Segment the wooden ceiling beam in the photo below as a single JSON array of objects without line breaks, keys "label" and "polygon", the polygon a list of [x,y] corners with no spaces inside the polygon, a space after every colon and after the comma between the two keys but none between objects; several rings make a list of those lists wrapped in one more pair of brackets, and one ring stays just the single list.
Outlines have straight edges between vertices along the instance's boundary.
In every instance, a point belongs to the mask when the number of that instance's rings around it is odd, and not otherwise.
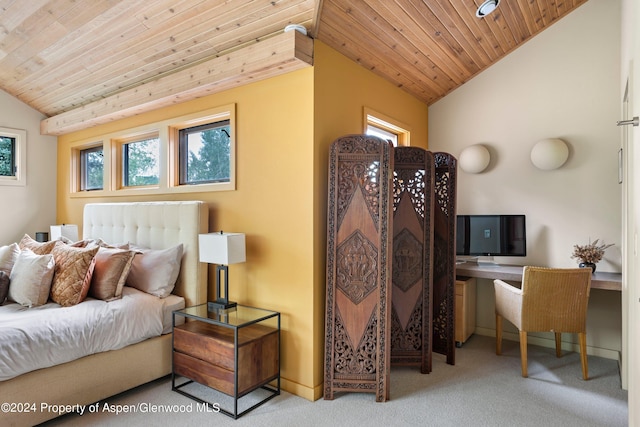
[{"label": "wooden ceiling beam", "polygon": [[128,89],[80,107],[46,119],[41,122],[41,133],[47,135],[60,135],[140,114],[145,112],[209,95],[313,65],[313,40],[296,31],[285,32],[189,68],[165,75],[134,88]]}]

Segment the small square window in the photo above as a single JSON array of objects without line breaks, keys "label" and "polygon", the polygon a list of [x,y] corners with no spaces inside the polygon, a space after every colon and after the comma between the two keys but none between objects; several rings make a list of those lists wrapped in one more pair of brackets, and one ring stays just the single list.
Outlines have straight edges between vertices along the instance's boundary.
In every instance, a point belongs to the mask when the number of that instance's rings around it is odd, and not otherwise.
[{"label": "small square window", "polygon": [[124,187],[159,185],[159,139],[157,136],[128,142],[122,145],[123,172],[122,181]]},{"label": "small square window", "polygon": [[366,134],[378,137],[392,142],[393,145],[397,147],[398,145],[398,135],[380,127],[374,126],[376,125],[369,124],[366,130]]},{"label": "small square window", "polygon": [[80,150],[80,174],[81,172],[80,188],[82,191],[101,190],[103,189],[104,164],[103,147],[99,146],[83,150]]},{"label": "small square window", "polygon": [[410,146],[410,131],[408,130],[408,126],[382,114],[365,107],[364,110],[364,130],[365,134],[375,136],[390,141],[395,146]]},{"label": "small square window", "polygon": [[178,131],[179,145],[179,162],[180,166],[179,177],[180,185],[212,183],[228,183],[231,179],[231,133],[230,120],[223,120],[212,123],[182,129]]}]

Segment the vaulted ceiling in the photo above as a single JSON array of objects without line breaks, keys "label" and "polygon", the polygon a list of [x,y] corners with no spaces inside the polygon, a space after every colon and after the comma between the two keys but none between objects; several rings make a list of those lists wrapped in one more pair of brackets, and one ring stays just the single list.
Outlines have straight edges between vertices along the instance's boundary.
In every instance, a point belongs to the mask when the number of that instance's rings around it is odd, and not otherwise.
[{"label": "vaulted ceiling", "polygon": [[[311,37],[316,38],[430,105],[588,0],[502,0],[494,12],[483,18],[475,17],[475,11],[483,0],[140,0],[0,0],[0,88],[49,117],[84,108],[102,100],[108,100],[158,81],[171,82],[173,76],[183,76],[202,64],[242,51],[239,66],[251,60],[252,51],[245,49],[280,34],[288,24],[303,24]],[[190,83],[180,83],[198,90],[199,78]]]}]

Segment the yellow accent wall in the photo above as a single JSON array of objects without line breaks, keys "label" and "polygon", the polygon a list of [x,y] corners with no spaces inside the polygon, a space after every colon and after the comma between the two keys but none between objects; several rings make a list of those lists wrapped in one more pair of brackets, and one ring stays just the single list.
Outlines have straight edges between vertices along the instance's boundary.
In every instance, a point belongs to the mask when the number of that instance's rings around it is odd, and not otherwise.
[{"label": "yellow accent wall", "polygon": [[315,216],[314,223],[314,316],[314,382],[315,386],[314,399],[323,395],[324,349],[324,310],[326,275],[326,235],[329,149],[332,142],[341,136],[349,134],[361,134],[364,130],[363,112],[366,107],[408,126],[411,133],[410,138],[411,145],[427,149],[427,106],[401,89],[380,78],[372,72],[357,64],[321,42],[316,41],[314,45],[314,107],[314,193]]},{"label": "yellow accent wall", "polygon": [[[363,108],[367,107],[410,126],[412,145],[427,147],[427,106],[316,40],[313,67],[126,119],[61,136],[58,140],[57,222],[82,224],[82,211],[85,203],[163,200],[202,200],[208,203],[210,211],[210,231],[246,232],[247,263],[230,266],[230,299],[243,303],[282,312],[282,389],[311,400],[322,397],[324,352],[324,310],[326,242],[327,170],[329,145],[340,135],[363,132]],[[236,163],[237,189],[232,191],[142,196],[90,197],[70,197],[70,175],[71,144],[91,139],[99,140],[101,135],[117,132],[231,103],[236,103]],[[214,283],[210,274],[210,295]]]}]

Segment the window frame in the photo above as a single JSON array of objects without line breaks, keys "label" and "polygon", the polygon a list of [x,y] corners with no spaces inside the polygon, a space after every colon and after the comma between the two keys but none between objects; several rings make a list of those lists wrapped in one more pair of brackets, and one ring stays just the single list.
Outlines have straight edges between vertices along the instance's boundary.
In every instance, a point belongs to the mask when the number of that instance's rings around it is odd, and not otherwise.
[{"label": "window frame", "polygon": [[363,133],[367,134],[369,126],[371,126],[394,135],[397,137],[397,144],[393,144],[396,146],[410,146],[410,134],[411,132],[409,126],[390,117],[366,107],[365,106],[363,114]]},{"label": "window frame", "polygon": [[[205,192],[231,191],[236,189],[236,150],[235,146],[236,124],[236,104],[232,103],[178,117],[169,118],[137,127],[94,136],[92,139],[77,140],[70,143],[71,157],[69,184],[70,184],[70,198],[129,196]],[[179,151],[178,130],[223,120],[229,120],[230,138],[230,181],[198,184],[179,184]],[[159,184],[148,186],[122,186],[122,144],[156,133],[159,139]],[[104,163],[103,190],[80,191],[80,151],[100,145],[103,147]]]},{"label": "window frame", "polygon": [[[226,179],[214,179],[199,181],[189,181],[188,176],[188,139],[189,135],[215,129],[229,127],[230,131],[228,133],[229,144],[231,144],[231,138],[230,119],[223,119],[220,120],[184,128],[178,130],[178,138],[179,150],[178,157],[179,161],[178,178],[178,184],[182,186],[187,185],[217,184],[230,182],[231,176]],[[231,155],[229,155],[229,164],[231,161]],[[231,174],[231,167],[230,167],[229,174]]]},{"label": "window frame", "polygon": [[[160,136],[158,131],[149,131],[151,132],[138,133],[120,138],[114,140],[112,145],[116,147],[117,153],[115,157],[117,159],[118,169],[116,175],[116,189],[134,189],[159,188],[162,177],[161,158],[162,146]],[[130,185],[127,176],[129,158],[125,154],[128,150],[129,145],[153,139],[158,139],[157,165],[158,169],[158,183],[142,185]]]},{"label": "window frame", "polygon": [[[85,147],[78,150],[79,168],[79,174],[78,187],[79,191],[83,192],[87,192],[100,191],[104,190],[105,178],[105,173],[104,148],[102,144],[89,147]],[[86,157],[88,153],[102,151],[103,160],[102,175],[102,184],[100,188],[87,188],[88,176],[87,161]]]},{"label": "window frame", "polygon": [[27,169],[26,154],[26,130],[9,128],[5,127],[0,127],[0,136],[7,137],[15,140],[13,148],[14,150],[14,166],[15,168],[14,175],[10,176],[0,176],[0,186],[26,186]]},{"label": "window frame", "polygon": [[[229,104],[220,107],[182,117],[171,123],[169,127],[169,159],[170,163],[169,172],[169,184],[174,190],[179,192],[230,191],[236,190],[236,111],[235,104]],[[224,120],[229,120],[230,137],[229,142],[229,154],[230,180],[227,182],[216,182],[193,184],[180,184],[180,145],[179,136],[180,130],[207,124],[219,122]]]}]

